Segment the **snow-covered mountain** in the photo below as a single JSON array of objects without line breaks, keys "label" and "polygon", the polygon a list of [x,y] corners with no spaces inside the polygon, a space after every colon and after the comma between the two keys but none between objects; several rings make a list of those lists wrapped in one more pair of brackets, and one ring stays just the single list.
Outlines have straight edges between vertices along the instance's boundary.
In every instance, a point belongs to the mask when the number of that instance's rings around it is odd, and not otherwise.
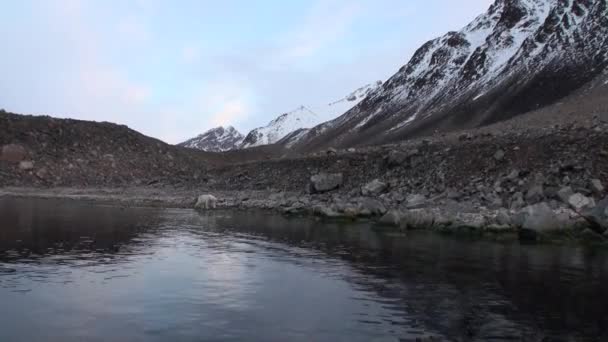
[{"label": "snow-covered mountain", "polygon": [[213,152],[219,152],[236,149],[240,146],[244,136],[233,127],[232,126],[224,127],[220,126],[209,130],[206,132],[177,145],[179,146]]},{"label": "snow-covered mountain", "polygon": [[247,134],[241,145],[242,148],[246,148],[263,145],[271,144],[275,143],[293,131],[303,128],[309,128],[314,126],[319,123],[319,116],[303,105],[294,110],[283,114],[271,121],[268,125],[254,129]]},{"label": "snow-covered mountain", "polygon": [[377,90],[370,93],[363,101],[340,117],[315,127],[299,138],[297,144],[308,150],[329,146],[345,146],[388,142],[437,131],[474,127],[506,119],[554,102],[588,82],[605,69],[608,61],[608,0],[496,0],[487,11],[458,32],[452,32],[426,43],[416,51],[411,60]]},{"label": "snow-covered mountain", "polygon": [[245,148],[276,143],[291,133],[298,131],[298,134],[304,134],[307,129],[311,128],[328,119],[332,119],[344,113],[362,100],[382,85],[381,80],[361,87],[344,97],[328,104],[313,106],[301,106],[292,111],[280,115],[265,126],[257,128],[248,133],[242,143],[241,147]]}]

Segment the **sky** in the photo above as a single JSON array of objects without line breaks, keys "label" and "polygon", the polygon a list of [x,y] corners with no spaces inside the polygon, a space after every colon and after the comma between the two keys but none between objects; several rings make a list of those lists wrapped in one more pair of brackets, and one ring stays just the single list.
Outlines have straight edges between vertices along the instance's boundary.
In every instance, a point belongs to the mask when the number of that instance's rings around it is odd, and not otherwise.
[{"label": "sky", "polygon": [[425,42],[452,30],[459,30],[490,6],[492,0],[288,0],[21,0],[4,2],[0,14],[0,107],[10,112],[120,123],[169,143],[177,143],[220,125],[232,125],[245,134],[251,129],[264,125],[280,114],[302,105],[312,106],[337,100],[363,85],[379,80],[385,81],[409,60],[414,51]]}]

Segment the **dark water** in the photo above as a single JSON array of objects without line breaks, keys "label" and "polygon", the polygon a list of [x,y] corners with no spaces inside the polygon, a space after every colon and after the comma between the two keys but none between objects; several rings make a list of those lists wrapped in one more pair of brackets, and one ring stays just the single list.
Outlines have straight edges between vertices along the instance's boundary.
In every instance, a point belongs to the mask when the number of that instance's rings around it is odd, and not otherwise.
[{"label": "dark water", "polygon": [[426,234],[403,236],[378,232],[364,224],[345,226],[303,219],[293,220],[261,213],[216,212],[205,216],[189,210],[127,209],[91,205],[82,203],[0,199],[0,341],[221,341],[226,340],[283,341],[414,341],[418,338],[433,337],[438,341],[608,341],[608,257],[606,253],[570,247],[531,246],[462,240]]}]

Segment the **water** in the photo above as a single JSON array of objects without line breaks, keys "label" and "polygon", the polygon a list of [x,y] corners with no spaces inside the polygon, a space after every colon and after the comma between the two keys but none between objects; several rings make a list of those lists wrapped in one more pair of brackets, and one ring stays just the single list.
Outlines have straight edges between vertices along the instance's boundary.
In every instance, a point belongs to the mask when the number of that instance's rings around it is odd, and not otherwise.
[{"label": "water", "polygon": [[0,341],[413,341],[426,338],[442,341],[608,341],[608,256],[603,252],[571,247],[537,246],[464,240],[419,233],[406,236],[380,232],[366,224],[346,225],[321,223],[310,219],[291,220],[265,213],[219,212],[204,215],[188,210],[132,209],[69,202],[0,199]]}]

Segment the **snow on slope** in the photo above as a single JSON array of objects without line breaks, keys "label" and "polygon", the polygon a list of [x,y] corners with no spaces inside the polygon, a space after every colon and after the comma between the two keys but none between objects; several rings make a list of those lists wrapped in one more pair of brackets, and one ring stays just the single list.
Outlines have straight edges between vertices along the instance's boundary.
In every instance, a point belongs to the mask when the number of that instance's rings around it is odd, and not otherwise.
[{"label": "snow on slope", "polygon": [[398,140],[410,135],[433,130],[472,127],[508,118],[552,102],[587,82],[608,64],[608,0],[496,0],[487,11],[461,30],[448,33],[424,44],[416,51],[411,60],[377,90],[373,92],[356,106],[338,118],[314,127],[301,139],[301,143],[311,147],[340,146]]},{"label": "snow on slope", "polygon": [[294,143],[305,134],[301,129],[306,129],[316,126],[328,118],[332,119],[344,113],[364,99],[367,96],[372,93],[382,85],[382,81],[378,81],[359,88],[354,91],[343,98],[324,105],[312,106],[301,106],[290,112],[282,114],[265,126],[257,128],[248,133],[240,147],[245,148],[269,144],[273,144],[288,136],[292,132],[299,131],[298,135],[291,137],[290,144]]},{"label": "snow on slope", "polygon": [[220,126],[209,130],[206,132],[177,145],[179,146],[213,152],[219,152],[226,151],[238,148],[243,140],[244,136],[233,127],[231,126],[224,127]]}]

